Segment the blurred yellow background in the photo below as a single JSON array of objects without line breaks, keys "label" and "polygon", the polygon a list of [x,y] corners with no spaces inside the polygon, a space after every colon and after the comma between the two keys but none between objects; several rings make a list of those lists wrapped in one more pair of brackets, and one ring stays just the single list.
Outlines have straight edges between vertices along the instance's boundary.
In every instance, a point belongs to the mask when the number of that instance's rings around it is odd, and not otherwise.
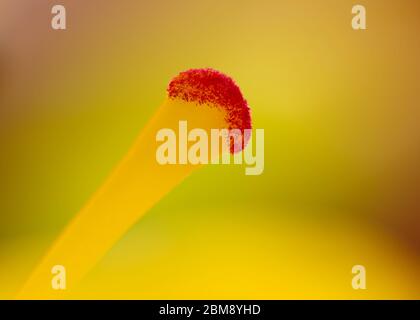
[{"label": "blurred yellow background", "polygon": [[[342,0],[228,1],[98,1],[59,1],[67,9],[67,31],[55,31],[50,28],[51,8],[57,1],[35,0],[0,0],[0,298],[12,298],[55,238],[101,184],[164,99],[168,82],[179,72],[191,68],[211,67],[232,76],[240,87],[252,110],[253,127],[265,129],[265,170],[262,176],[244,176],[244,168],[236,166],[206,166],[192,175],[158,204],[122,238],[79,287],[72,291],[56,293],[58,298],[370,298],[420,298],[420,206],[418,200],[420,189],[420,130],[419,123],[420,61],[420,4],[415,0],[389,1],[362,0],[367,10],[367,31],[355,31],[351,27],[353,1]],[[359,263],[367,269],[367,290],[353,290],[351,268]]]}]

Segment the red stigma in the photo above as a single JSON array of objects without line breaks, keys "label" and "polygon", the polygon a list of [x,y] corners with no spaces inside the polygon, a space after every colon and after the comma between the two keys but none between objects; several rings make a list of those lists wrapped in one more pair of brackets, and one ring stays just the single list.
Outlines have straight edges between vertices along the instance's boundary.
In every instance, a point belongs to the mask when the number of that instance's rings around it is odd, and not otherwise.
[{"label": "red stigma", "polygon": [[[240,129],[243,134],[244,129],[251,129],[251,121],[250,110],[246,101],[243,97],[241,91],[232,78],[220,72],[210,68],[204,69],[191,69],[181,73],[170,82],[167,90],[169,97],[173,99],[178,98],[190,102],[194,102],[200,105],[206,104],[224,109],[226,112],[226,120],[228,125],[228,129]],[[233,145],[231,145],[231,151],[233,151]]]}]

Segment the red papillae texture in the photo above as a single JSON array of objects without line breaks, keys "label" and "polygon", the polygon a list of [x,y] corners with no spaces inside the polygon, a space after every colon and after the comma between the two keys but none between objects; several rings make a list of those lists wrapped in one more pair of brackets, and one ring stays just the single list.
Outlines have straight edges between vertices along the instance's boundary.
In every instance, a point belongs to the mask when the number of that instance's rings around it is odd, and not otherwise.
[{"label": "red papillae texture", "polygon": [[[206,69],[192,69],[182,72],[171,81],[168,88],[168,96],[173,99],[178,98],[190,102],[194,102],[199,105],[207,105],[219,107],[226,111],[226,119],[228,129],[240,129],[242,133],[246,129],[251,129],[251,121],[250,110],[246,101],[243,97],[239,88],[231,78],[213,69],[208,68]],[[236,151],[240,151],[246,144],[249,137],[242,135],[244,142],[241,146],[236,146]],[[231,152],[235,151],[235,145],[231,142]]]}]

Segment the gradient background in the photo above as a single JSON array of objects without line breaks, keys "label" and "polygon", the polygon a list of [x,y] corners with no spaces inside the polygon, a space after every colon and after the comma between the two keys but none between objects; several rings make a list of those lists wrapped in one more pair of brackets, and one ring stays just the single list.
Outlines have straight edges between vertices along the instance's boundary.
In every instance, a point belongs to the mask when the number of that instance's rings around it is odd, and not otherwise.
[{"label": "gradient background", "polygon": [[[244,166],[208,166],[197,171],[160,202],[122,238],[76,290],[57,294],[57,298],[322,298],[420,298],[420,104],[420,3],[416,0],[386,1],[309,0],[261,1],[196,1],[190,0],[162,1],[0,0],[0,298],[12,298],[51,243],[117,164],[165,96],[168,81],[179,72],[190,68],[211,67],[233,76],[252,108],[254,128],[265,128],[265,170],[262,176],[244,176]],[[54,4],[64,4],[67,10],[67,31],[55,31],[50,28],[51,9]],[[364,4],[367,10],[367,31],[354,31],[351,26],[353,4]],[[351,268],[357,264],[365,265],[367,272],[367,290],[353,290]]]}]

